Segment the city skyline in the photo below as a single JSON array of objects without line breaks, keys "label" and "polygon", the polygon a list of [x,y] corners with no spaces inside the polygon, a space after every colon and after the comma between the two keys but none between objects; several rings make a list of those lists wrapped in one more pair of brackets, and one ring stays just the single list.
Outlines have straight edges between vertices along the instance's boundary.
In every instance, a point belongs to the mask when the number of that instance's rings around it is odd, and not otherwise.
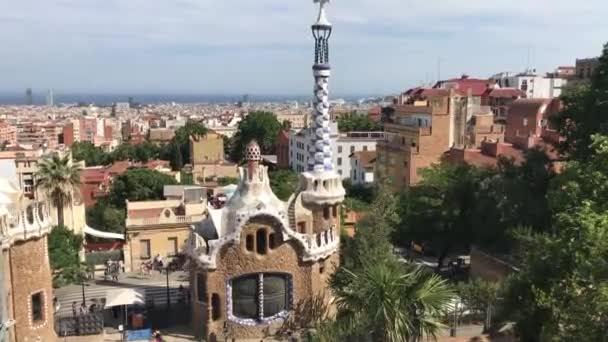
[{"label": "city skyline", "polygon": [[[310,88],[310,18],[314,16],[314,8],[305,0],[286,4],[277,0],[219,2],[186,0],[168,3],[153,1],[108,2],[94,1],[83,3],[71,0],[50,5],[36,0],[5,3],[0,14],[0,33],[5,49],[4,59],[0,66],[0,93],[22,94],[29,86],[37,92],[52,88],[58,93],[87,93],[256,94],[306,95]],[[481,1],[430,1],[426,3],[405,3],[393,0],[370,0],[342,1],[336,0],[329,3],[333,21],[339,28],[334,32],[332,56],[335,78],[332,82],[332,94],[393,94],[423,82],[431,82],[437,78],[439,58],[443,77],[456,77],[463,73],[478,77],[487,77],[499,71],[523,71],[527,66],[548,72],[560,65],[573,65],[576,58],[599,56],[608,31],[600,22],[608,12],[608,5],[597,0],[575,3],[568,1],[538,1],[524,5],[503,1],[488,3]]]}]

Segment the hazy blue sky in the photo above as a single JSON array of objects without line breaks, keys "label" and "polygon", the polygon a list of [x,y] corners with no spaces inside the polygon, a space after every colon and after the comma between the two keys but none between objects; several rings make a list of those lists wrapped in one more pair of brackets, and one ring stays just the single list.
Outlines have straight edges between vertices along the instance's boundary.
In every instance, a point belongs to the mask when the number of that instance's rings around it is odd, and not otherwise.
[{"label": "hazy blue sky", "polygon": [[[316,11],[311,0],[0,0],[0,92],[21,92],[28,86],[39,92],[54,87],[55,92],[204,93],[307,94],[312,90],[311,69],[313,45],[309,26],[315,20]],[[598,55],[604,42],[608,41],[608,2],[604,0],[333,0],[328,7],[329,18],[334,25],[331,56],[334,72],[330,87],[334,94],[394,93],[425,80],[435,80],[437,73],[437,59],[441,56],[443,78],[467,73],[473,76],[486,77],[498,71],[518,71],[525,67],[529,48],[531,66],[546,72],[559,65],[574,64],[575,58]]]}]

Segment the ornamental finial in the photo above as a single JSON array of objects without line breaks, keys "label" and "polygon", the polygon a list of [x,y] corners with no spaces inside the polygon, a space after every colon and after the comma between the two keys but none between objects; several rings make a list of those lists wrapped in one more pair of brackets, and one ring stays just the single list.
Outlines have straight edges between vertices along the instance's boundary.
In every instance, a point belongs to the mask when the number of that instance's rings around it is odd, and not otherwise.
[{"label": "ornamental finial", "polygon": [[331,26],[331,24],[327,19],[325,12],[325,5],[331,1],[329,0],[313,0],[313,3],[319,3],[319,12],[317,20],[318,21],[314,24],[316,25]]}]

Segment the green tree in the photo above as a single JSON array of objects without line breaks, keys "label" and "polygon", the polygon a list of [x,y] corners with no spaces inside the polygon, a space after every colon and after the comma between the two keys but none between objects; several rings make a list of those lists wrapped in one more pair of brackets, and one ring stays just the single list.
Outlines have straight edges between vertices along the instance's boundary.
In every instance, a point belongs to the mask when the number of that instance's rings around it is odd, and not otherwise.
[{"label": "green tree", "polygon": [[133,145],[129,142],[123,142],[123,143],[119,145],[112,151],[111,156],[112,161],[116,161],[135,160],[135,146]]},{"label": "green tree", "polygon": [[110,204],[105,198],[100,198],[94,206],[86,211],[86,220],[88,225],[97,229],[108,232],[119,233],[124,233],[125,229],[125,224],[126,214],[124,210]]},{"label": "green tree", "polygon": [[54,279],[54,284],[56,287],[66,285],[77,282],[80,278],[80,276],[84,270],[84,266],[80,260],[79,254],[83,247],[83,240],[82,236],[74,234],[72,231],[63,226],[57,226],[52,228],[48,238],[48,244],[50,264],[55,274]]},{"label": "green tree", "polygon": [[64,226],[64,219],[63,210],[65,205],[71,206],[74,192],[79,191],[78,186],[80,183],[80,170],[78,166],[72,164],[69,155],[62,157],[54,153],[51,157],[44,158],[39,164],[36,176],[37,181],[36,188],[42,191],[51,201],[57,209],[57,218],[59,226]]},{"label": "green tree", "polygon": [[599,64],[592,78],[590,86],[584,85],[570,87],[570,89],[563,94],[562,99],[564,105],[564,109],[557,118],[556,123],[560,130],[561,135],[565,137],[562,147],[562,151],[571,159],[586,159],[594,151],[591,147],[591,136],[595,134],[608,134],[608,118],[605,114],[608,110],[608,43],[603,48],[603,52],[599,60]]},{"label": "green tree", "polygon": [[279,170],[275,171],[269,172],[270,184],[272,190],[277,197],[282,200],[286,201],[296,190],[299,183],[299,178],[298,174],[290,170]]},{"label": "green tree", "polygon": [[176,180],[172,177],[154,170],[146,169],[131,169],[120,175],[115,179],[108,196],[108,200],[111,205],[117,208],[125,208],[125,200],[134,201],[155,200],[159,200],[163,198],[163,189],[164,185],[176,185]]},{"label": "green tree", "polygon": [[184,165],[182,153],[180,148],[176,145],[170,145],[174,147],[174,152],[173,154],[170,158],[170,163],[172,170],[177,171],[181,170],[182,169]]},{"label": "green tree", "polygon": [[260,146],[262,154],[274,154],[275,150],[276,140],[281,129],[281,124],[273,113],[257,111],[249,113],[245,119],[239,122],[238,129],[233,139],[233,144],[230,156],[233,161],[238,162],[242,160],[242,154],[246,145],[252,140],[256,140]]},{"label": "green tree", "polygon": [[591,151],[585,159],[578,159],[567,164],[564,171],[552,180],[548,194],[553,214],[551,229],[540,233],[527,229],[517,233],[519,270],[508,282],[506,300],[507,311],[516,323],[517,330],[523,341],[600,341],[607,335],[608,308],[608,266],[605,261],[608,257],[608,217],[606,204],[608,199],[607,183],[608,179],[608,137],[596,135],[591,138]]},{"label": "green tree", "polygon": [[396,238],[405,246],[409,240],[421,242],[430,247],[437,252],[438,267],[442,266],[447,255],[456,249],[466,249],[474,240],[473,219],[476,212],[477,198],[482,171],[472,166],[466,165],[454,165],[444,162],[422,171],[423,181],[418,187],[410,189],[409,193],[402,198],[408,199],[402,204],[401,211],[404,217]]},{"label": "green tree", "polygon": [[75,161],[85,161],[86,166],[91,166],[106,165],[111,163],[112,159],[110,155],[106,153],[100,148],[95,146],[90,142],[86,141],[76,142],[71,147],[72,156]]},{"label": "green tree", "polygon": [[159,154],[160,150],[158,146],[148,141],[145,141],[135,145],[134,156],[135,160],[142,163],[146,163],[150,160],[159,158]]},{"label": "green tree", "polygon": [[361,132],[376,131],[380,130],[380,125],[366,115],[361,115],[353,113],[354,114],[345,115],[338,118],[338,128],[340,132],[348,132],[357,131]]},{"label": "green tree", "polygon": [[448,314],[450,304],[455,294],[446,281],[421,269],[404,266],[396,262],[386,262],[366,264],[360,271],[352,272],[344,269],[348,285],[335,290],[336,300],[338,310],[336,324],[339,328],[341,340],[367,340],[370,336],[372,341],[387,342],[420,341],[424,338],[435,338],[444,326],[440,320]]}]

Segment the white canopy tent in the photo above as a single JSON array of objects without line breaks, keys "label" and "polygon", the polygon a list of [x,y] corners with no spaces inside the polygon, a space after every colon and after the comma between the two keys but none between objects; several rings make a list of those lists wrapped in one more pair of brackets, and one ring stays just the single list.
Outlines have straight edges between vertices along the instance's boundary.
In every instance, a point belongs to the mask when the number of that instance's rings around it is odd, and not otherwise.
[{"label": "white canopy tent", "polygon": [[145,305],[145,292],[141,289],[123,288],[121,289],[114,289],[106,291],[106,299],[105,308],[109,308],[117,306],[136,305]]},{"label": "white canopy tent", "polygon": [[124,240],[124,235],[122,234],[106,232],[97,230],[87,225],[85,225],[84,229],[84,233],[88,235],[106,239],[115,239]]}]

